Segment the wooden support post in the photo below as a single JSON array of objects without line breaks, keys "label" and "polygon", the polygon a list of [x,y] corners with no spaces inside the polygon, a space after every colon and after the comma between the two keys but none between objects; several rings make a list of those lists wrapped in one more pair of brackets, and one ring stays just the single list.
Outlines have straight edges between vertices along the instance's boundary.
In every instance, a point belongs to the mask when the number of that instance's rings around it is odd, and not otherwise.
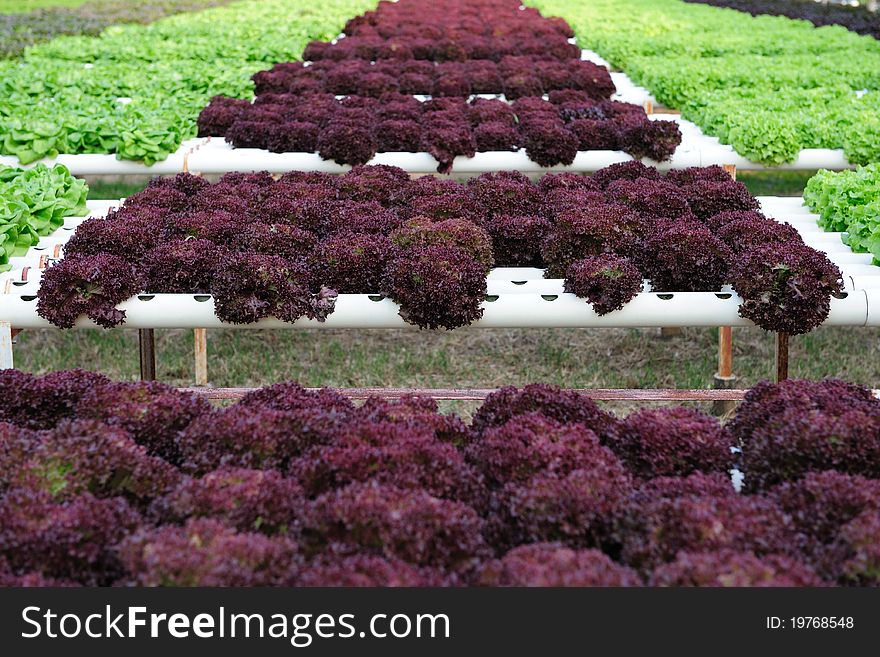
[{"label": "wooden support post", "polygon": [[[721,326],[719,330],[718,355],[718,370],[714,377],[714,388],[719,389],[727,389],[732,388],[736,379],[733,373],[732,358],[732,326]],[[712,408],[716,415],[723,416],[731,413],[735,407],[735,403],[728,401],[717,401]],[[725,172],[735,181],[737,176],[735,165],[722,165]]]},{"label": "wooden support post", "polygon": [[719,328],[719,356],[718,377],[729,378],[733,377],[732,370],[732,327],[727,326]]},{"label": "wooden support post", "polygon": [[195,369],[195,385],[201,387],[208,386],[207,347],[207,329],[194,329],[194,347]]},{"label": "wooden support post", "polygon": [[777,334],[776,351],[776,382],[778,383],[788,379],[789,373],[789,334],[781,332]]},{"label": "wooden support post", "polygon": [[151,381],[156,380],[156,361],[155,338],[154,329],[139,329],[140,376],[142,381]]},{"label": "wooden support post", "polygon": [[[732,389],[736,379],[732,371],[732,328],[728,326],[719,328],[718,357],[718,370],[714,376],[714,389]],[[713,413],[719,416],[724,416],[732,413],[735,408],[735,402],[730,400],[717,400],[713,405]]]},{"label": "wooden support post", "polygon": [[646,114],[650,116],[654,113],[654,109],[653,102],[650,100],[646,100],[644,103],[644,109]]},{"label": "wooden support post", "polygon": [[13,360],[13,332],[11,322],[0,321],[0,369],[10,369],[14,367]]}]

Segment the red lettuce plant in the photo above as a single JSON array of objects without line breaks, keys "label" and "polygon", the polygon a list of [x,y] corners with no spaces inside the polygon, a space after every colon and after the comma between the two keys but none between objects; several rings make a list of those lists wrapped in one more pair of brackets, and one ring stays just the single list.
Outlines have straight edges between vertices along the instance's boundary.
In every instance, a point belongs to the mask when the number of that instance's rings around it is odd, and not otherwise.
[{"label": "red lettuce plant", "polygon": [[739,314],[768,330],[796,335],[809,332],[823,322],[830,312],[830,298],[844,292],[839,269],[823,253],[799,243],[787,242],[766,244],[747,251],[734,261],[729,274],[733,287],[743,299],[739,309]]},{"label": "red lettuce plant", "polygon": [[730,550],[700,553],[681,552],[673,562],[658,566],[651,575],[650,582],[652,586],[758,587],[816,587],[826,584],[808,566],[784,555],[770,555],[759,557],[750,552],[739,552]]},{"label": "red lettuce plant", "polygon": [[611,444],[612,449],[622,458],[632,472],[643,479],[671,476],[686,476],[694,472],[727,472],[734,466],[734,457],[731,449],[735,443],[734,437],[720,425],[717,419],[692,409],[679,407],[666,409],[646,409],[630,414],[623,423],[618,439]]},{"label": "red lettuce plant", "polygon": [[137,270],[129,263],[117,256],[101,254],[86,258],[66,258],[44,271],[37,303],[37,313],[60,328],[72,328],[80,316],[84,315],[104,328],[112,328],[125,322],[126,312],[115,307],[141,290],[141,283]]},{"label": "red lettuce plant", "polygon": [[499,560],[488,563],[480,575],[480,584],[494,586],[565,587],[602,587],[641,586],[642,582],[637,573],[628,567],[615,563],[606,555],[596,549],[572,549],[557,543],[537,543],[514,548]]},{"label": "red lettuce plant", "polygon": [[588,301],[598,315],[603,315],[620,309],[640,292],[643,286],[642,275],[632,262],[626,258],[610,255],[598,255],[574,261],[567,270],[564,286],[565,291],[572,293]]},{"label": "red lettuce plant", "polygon": [[183,527],[170,525],[156,528],[145,527],[127,537],[119,546],[119,556],[128,573],[132,573],[131,584],[143,586],[283,586],[288,584],[300,558],[296,543],[285,537],[269,537],[255,533],[240,533],[215,519],[189,519]]}]

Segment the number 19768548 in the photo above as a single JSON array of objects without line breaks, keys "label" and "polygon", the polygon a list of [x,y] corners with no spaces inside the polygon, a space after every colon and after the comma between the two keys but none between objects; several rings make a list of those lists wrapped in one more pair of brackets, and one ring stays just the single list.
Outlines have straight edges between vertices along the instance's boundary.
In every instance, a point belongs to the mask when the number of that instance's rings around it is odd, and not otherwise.
[{"label": "number 19768548", "polygon": [[787,618],[783,618],[775,616],[768,616],[766,619],[766,629],[852,629],[854,626],[854,618],[850,616],[831,617],[827,616],[795,616]]}]

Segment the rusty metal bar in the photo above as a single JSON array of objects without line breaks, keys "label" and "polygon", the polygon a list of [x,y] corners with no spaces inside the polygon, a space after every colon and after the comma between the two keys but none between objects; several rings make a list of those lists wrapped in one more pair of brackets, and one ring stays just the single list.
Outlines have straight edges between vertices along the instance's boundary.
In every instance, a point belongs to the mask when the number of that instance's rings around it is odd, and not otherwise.
[{"label": "rusty metal bar", "polygon": [[[652,402],[703,401],[727,401],[734,402],[743,400],[746,391],[737,389],[705,389],[578,389],[577,391],[597,401],[629,401]],[[337,391],[352,399],[360,400],[375,396],[393,399],[412,394],[426,395],[438,400],[471,401],[482,401],[497,389],[431,389],[409,388],[346,388]],[[236,400],[259,388],[195,388],[180,388],[186,392],[193,392],[213,400]]]},{"label": "rusty metal bar", "polygon": [[733,376],[732,369],[732,328],[728,326],[719,327],[719,346],[718,377],[725,379],[729,378]]},{"label": "rusty metal bar", "polygon": [[[732,327],[722,325],[719,329],[719,339],[718,370],[714,377],[714,389],[730,389],[734,387],[736,379],[732,371]],[[728,400],[718,400],[713,405],[713,413],[718,416],[725,416],[731,414],[735,409],[735,402]]]}]

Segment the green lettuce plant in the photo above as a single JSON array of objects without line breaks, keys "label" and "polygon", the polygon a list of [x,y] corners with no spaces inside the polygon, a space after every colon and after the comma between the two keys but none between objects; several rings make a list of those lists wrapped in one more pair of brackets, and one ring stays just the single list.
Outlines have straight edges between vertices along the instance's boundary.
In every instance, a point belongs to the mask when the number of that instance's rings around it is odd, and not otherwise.
[{"label": "green lettuce plant", "polygon": [[774,165],[793,161],[803,148],[842,148],[850,162],[863,165],[880,159],[880,42],[868,36],[860,36],[840,26],[815,27],[810,23],[779,16],[759,16],[698,4],[688,4],[673,0],[527,0],[545,14],[562,16],[573,26],[580,46],[594,50],[649,90],[661,104],[681,110],[682,115],[753,161]]},{"label": "green lettuce plant", "polygon": [[9,258],[23,256],[31,246],[36,245],[40,237],[49,235],[62,225],[66,216],[83,216],[87,214],[86,202],[88,187],[84,181],[72,177],[66,167],[59,165],[50,168],[40,164],[30,169],[20,169],[0,165],[0,272],[10,269]]},{"label": "green lettuce plant", "polygon": [[826,231],[843,232],[843,241],[857,252],[872,253],[875,263],[880,264],[880,164],[873,164],[850,171],[834,172],[822,169],[808,183],[804,192],[804,203],[820,215],[819,223]]},{"label": "green lettuce plant", "polygon": [[21,59],[0,62],[0,153],[17,156],[23,164],[62,153],[114,153],[120,159],[141,160],[148,165],[164,159],[179,147],[182,141],[195,136],[197,114],[215,94],[249,99],[253,88],[250,76],[271,63],[298,59],[309,40],[334,38],[350,16],[374,6],[374,0],[323,0],[319,3],[298,3],[294,10],[287,0],[247,0],[200,12],[176,15],[147,25],[112,26],[96,37],[78,36],[60,37],[27,50]]}]

